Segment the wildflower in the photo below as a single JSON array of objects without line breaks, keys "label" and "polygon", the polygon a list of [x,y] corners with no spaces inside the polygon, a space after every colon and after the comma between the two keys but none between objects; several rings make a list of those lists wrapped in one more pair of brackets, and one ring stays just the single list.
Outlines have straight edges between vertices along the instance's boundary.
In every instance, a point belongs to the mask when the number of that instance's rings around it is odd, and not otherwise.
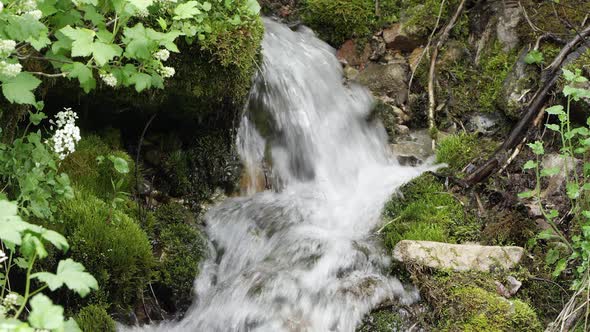
[{"label": "wildflower", "polygon": [[0,56],[7,56],[11,54],[15,49],[16,45],[16,42],[13,40],[6,40],[0,39]]},{"label": "wildflower", "polygon": [[40,20],[42,17],[42,12],[39,10],[31,10],[33,11],[28,11],[24,14],[30,16],[34,19],[36,20]]},{"label": "wildflower", "polygon": [[109,74],[100,74],[101,79],[102,79],[105,84],[111,87],[115,87],[117,84],[118,83],[117,78],[111,73],[107,73]]},{"label": "wildflower", "polygon": [[58,154],[59,157],[62,161],[66,156],[75,151],[75,146],[81,139],[79,127],[76,126],[75,122],[78,117],[76,113],[71,110],[71,108],[64,108],[64,110],[56,114],[56,121],[51,120],[50,123],[58,128],[57,129],[54,135],[50,140],[53,145],[54,152]]},{"label": "wildflower", "polygon": [[163,78],[168,78],[173,77],[175,73],[175,69],[172,67],[162,67],[160,71],[160,75],[161,74]]},{"label": "wildflower", "polygon": [[156,59],[162,61],[167,61],[170,55],[170,53],[168,50],[164,49],[158,51],[153,54]]},{"label": "wildflower", "polygon": [[149,11],[147,9],[143,8],[144,9],[138,9],[135,14],[136,14],[137,17],[141,18],[145,18],[149,16]]},{"label": "wildflower", "polygon": [[3,303],[3,305],[8,308],[11,308],[17,305],[18,297],[19,296],[15,293],[10,293],[4,298]]},{"label": "wildflower", "polygon": [[0,251],[0,263],[1,263],[7,260],[8,259],[5,253],[1,250]]},{"label": "wildflower", "polygon": [[4,5],[1,1],[0,4],[0,13],[3,11]]},{"label": "wildflower", "polygon": [[8,63],[5,61],[0,61],[0,73],[8,77],[14,77],[18,75],[21,71],[22,70],[22,66],[18,63],[12,64],[13,63]]}]

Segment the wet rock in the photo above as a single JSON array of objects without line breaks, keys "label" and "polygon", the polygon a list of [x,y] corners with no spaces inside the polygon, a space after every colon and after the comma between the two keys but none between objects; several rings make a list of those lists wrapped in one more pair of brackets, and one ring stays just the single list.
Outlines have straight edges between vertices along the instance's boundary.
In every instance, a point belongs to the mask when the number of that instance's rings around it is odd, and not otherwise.
[{"label": "wet rock", "polygon": [[567,159],[556,153],[545,155],[541,164],[542,169],[546,169],[555,168],[560,169],[558,173],[549,177],[546,188],[541,194],[542,197],[549,197],[554,194],[559,193],[565,182],[566,170],[567,165],[567,170],[571,173],[581,161],[577,159],[567,158]]},{"label": "wet rock", "polygon": [[386,54],[386,45],[384,41],[381,37],[377,36],[374,36],[371,41],[372,55],[371,53],[370,60],[375,61],[377,61]]},{"label": "wet rock", "polygon": [[355,80],[358,78],[359,72],[356,68],[347,65],[347,66],[344,67],[344,75],[346,79],[351,80]]},{"label": "wet rock", "polygon": [[400,105],[405,104],[407,97],[408,65],[404,62],[395,63],[383,64],[370,63],[365,70],[362,71],[359,76],[359,81],[366,86],[377,96],[384,96],[386,95],[394,99],[396,104]]},{"label": "wet rock", "polygon": [[420,41],[404,30],[404,25],[397,23],[384,30],[382,35],[388,49],[398,50],[404,52],[411,52],[420,45]]},{"label": "wet rock", "polygon": [[503,45],[503,50],[507,52],[517,47],[519,43],[518,30],[518,26],[522,19],[522,12],[520,6],[517,5],[515,6],[504,5],[500,13],[497,26],[496,27],[496,31],[498,39]]},{"label": "wet rock", "polygon": [[503,110],[505,115],[514,119],[518,119],[523,108],[530,100],[532,98],[534,85],[538,75],[534,66],[529,65],[524,62],[524,59],[528,51],[524,50],[508,75],[505,80],[497,102],[499,108]]},{"label": "wet rock", "polygon": [[465,125],[467,130],[470,132],[475,132],[480,133],[486,135],[491,135],[496,133],[503,128],[507,128],[507,124],[506,119],[497,113],[476,113],[469,116]]},{"label": "wet rock", "polygon": [[410,132],[407,136],[401,138],[397,137],[396,143],[390,144],[390,148],[393,155],[397,157],[401,165],[415,165],[420,164],[434,154],[432,147],[431,140],[427,130],[421,130],[419,131]]},{"label": "wet rock", "polygon": [[498,294],[506,298],[509,298],[513,296],[519,290],[522,285],[522,282],[521,282],[512,276],[508,276],[506,279],[506,283],[504,284],[498,281],[495,281],[496,287]]},{"label": "wet rock", "polygon": [[346,61],[349,65],[354,66],[358,66],[367,62],[372,54],[372,50],[369,43],[365,43],[363,47],[354,40],[347,40],[341,47],[337,52],[336,57],[341,61]]},{"label": "wet rock", "polygon": [[513,246],[485,246],[473,244],[451,244],[438,242],[424,241],[403,240],[396,245],[393,251],[393,258],[401,262],[410,263],[414,263],[437,269],[451,269],[457,271],[476,271],[489,272],[496,268],[509,269],[513,267],[520,262],[524,254],[524,248]]}]

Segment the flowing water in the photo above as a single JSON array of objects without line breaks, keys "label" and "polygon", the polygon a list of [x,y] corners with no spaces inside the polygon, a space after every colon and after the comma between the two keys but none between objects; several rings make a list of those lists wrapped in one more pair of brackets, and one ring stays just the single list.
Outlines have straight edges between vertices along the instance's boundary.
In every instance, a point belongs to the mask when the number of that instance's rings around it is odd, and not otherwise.
[{"label": "flowing water", "polygon": [[341,66],[334,55],[335,51],[304,27],[295,32],[280,24],[265,19],[266,32],[263,43],[263,61],[238,133],[238,148],[251,180],[260,176],[260,165],[265,157],[271,160],[272,171],[269,177],[275,190],[255,193],[253,182],[247,196],[230,199],[209,211],[206,217],[208,236],[211,242],[211,256],[201,267],[201,272],[195,282],[195,301],[181,321],[146,327],[140,330],[177,331],[353,331],[364,315],[381,302],[390,300],[408,303],[417,300],[417,293],[386,274],[389,259],[377,243],[375,231],[380,225],[380,212],[385,202],[397,188],[426,169],[400,166],[388,151],[385,132],[380,124],[367,121],[373,102],[369,93],[360,86],[344,86]]}]

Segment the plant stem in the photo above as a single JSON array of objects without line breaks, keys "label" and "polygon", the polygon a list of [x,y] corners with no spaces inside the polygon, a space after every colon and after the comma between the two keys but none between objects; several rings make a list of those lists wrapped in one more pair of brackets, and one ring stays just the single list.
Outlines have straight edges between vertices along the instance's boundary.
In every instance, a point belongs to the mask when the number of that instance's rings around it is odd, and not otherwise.
[{"label": "plant stem", "polygon": [[31,277],[30,277],[32,270],[37,255],[38,254],[34,253],[29,263],[29,266],[27,270],[26,280],[25,291],[23,302],[20,307],[19,309],[14,316],[14,318],[18,319],[18,318],[26,306],[26,305],[31,294],[30,293],[30,289]]}]

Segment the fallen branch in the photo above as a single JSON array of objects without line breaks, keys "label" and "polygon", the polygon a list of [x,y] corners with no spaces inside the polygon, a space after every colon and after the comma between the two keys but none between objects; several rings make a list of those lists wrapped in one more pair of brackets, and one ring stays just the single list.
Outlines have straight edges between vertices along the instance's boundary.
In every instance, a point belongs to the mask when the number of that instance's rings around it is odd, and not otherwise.
[{"label": "fallen branch", "polygon": [[428,81],[428,96],[429,100],[428,115],[429,128],[432,140],[432,147],[434,150],[436,141],[434,133],[436,125],[435,122],[435,113],[436,105],[434,83],[435,85],[435,71],[439,50],[444,44],[448,38],[450,32],[458,20],[463,10],[466,0],[462,0],[458,6],[453,17],[451,19],[442,32],[433,50],[431,57]]},{"label": "fallen branch", "polygon": [[573,61],[583,54],[588,48],[585,44],[578,46],[584,39],[590,35],[590,26],[588,26],[563,47],[561,51],[555,58],[553,62],[545,69],[541,75],[541,82],[534,96],[524,111],[522,116],[503,143],[486,162],[470,174],[462,181],[465,186],[471,186],[480,182],[489,176],[504,163],[512,154],[512,152],[523,139],[526,135],[534,119],[538,117],[549,96],[560,76],[563,66]]}]

